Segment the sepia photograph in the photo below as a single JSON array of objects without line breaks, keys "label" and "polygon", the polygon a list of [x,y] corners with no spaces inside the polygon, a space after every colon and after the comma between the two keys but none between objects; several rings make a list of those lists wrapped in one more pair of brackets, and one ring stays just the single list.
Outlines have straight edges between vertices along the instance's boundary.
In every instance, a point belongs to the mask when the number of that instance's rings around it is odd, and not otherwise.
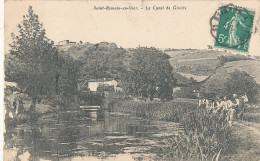
[{"label": "sepia photograph", "polygon": [[3,144],[3,161],[260,161],[260,1],[157,1],[139,0],[115,1],[79,0],[75,1],[55,0],[26,0],[22,1],[6,0],[4,4],[4,42],[3,61],[4,65],[2,114]]}]

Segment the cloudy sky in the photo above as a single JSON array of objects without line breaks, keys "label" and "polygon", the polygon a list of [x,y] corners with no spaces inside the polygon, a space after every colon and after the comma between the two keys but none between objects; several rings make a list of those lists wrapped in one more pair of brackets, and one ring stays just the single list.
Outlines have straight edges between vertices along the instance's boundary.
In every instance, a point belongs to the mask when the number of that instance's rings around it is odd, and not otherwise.
[{"label": "cloudy sky", "polygon": [[[209,2],[210,1],[190,2],[186,1],[182,2],[179,1],[171,2],[126,1],[128,2],[121,1],[113,2],[104,1],[102,2],[92,1],[8,1],[5,4],[5,51],[8,51],[8,45],[11,41],[11,32],[17,33],[17,26],[22,20],[22,16],[27,13],[28,7],[30,4],[37,15],[39,15],[39,19],[43,24],[49,38],[57,42],[66,39],[77,42],[81,40],[84,42],[97,43],[103,41],[114,42],[118,45],[126,48],[130,47],[145,46],[154,46],[160,48],[177,48],[181,49],[185,48],[206,49],[208,45],[214,45],[214,39],[210,34],[210,27],[209,22],[210,18],[218,8],[219,6],[230,3],[226,1],[220,3],[219,1]],[[260,55],[260,28],[257,33],[253,33],[250,43],[250,54],[255,55]],[[126,7],[131,6],[138,7],[140,10],[130,11],[109,11],[93,10],[94,6],[113,6]],[[233,3],[256,11],[257,16],[259,15],[260,5],[259,1],[246,2],[241,1]],[[153,7],[169,6],[171,8],[175,5],[181,7],[186,7],[186,10],[152,10]],[[144,9],[147,7],[151,7],[150,11]]]}]

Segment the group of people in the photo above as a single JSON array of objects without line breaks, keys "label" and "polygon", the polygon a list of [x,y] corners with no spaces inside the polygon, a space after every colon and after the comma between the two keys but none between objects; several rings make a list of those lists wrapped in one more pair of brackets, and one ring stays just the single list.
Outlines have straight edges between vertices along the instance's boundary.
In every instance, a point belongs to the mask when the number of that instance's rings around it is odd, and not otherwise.
[{"label": "group of people", "polygon": [[242,95],[233,94],[230,98],[230,100],[227,96],[221,97],[223,98],[217,97],[213,98],[215,99],[211,99],[204,97],[200,97],[198,101],[198,105],[199,107],[207,110],[210,112],[216,113],[221,112],[225,114],[226,116],[226,118],[230,126],[232,126],[232,122],[233,118],[240,119],[243,121],[244,114],[245,110],[245,103],[248,102],[248,99],[246,94]]}]

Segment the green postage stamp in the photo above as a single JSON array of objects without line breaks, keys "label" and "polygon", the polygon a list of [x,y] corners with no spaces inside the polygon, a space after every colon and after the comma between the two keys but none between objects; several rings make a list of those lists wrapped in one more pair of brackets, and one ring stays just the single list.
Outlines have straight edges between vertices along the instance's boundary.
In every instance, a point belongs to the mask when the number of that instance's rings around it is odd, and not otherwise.
[{"label": "green postage stamp", "polygon": [[220,9],[219,23],[218,25],[216,34],[215,39],[215,47],[218,47],[231,49],[243,52],[248,52],[249,47],[249,43],[252,30],[255,12],[244,8],[236,7],[232,5],[230,6],[222,6]]}]

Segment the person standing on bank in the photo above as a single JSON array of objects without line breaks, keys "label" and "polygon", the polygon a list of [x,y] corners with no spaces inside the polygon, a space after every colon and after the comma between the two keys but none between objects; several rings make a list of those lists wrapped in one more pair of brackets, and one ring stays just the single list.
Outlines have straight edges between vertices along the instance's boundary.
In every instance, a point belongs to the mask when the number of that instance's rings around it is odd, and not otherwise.
[{"label": "person standing on bank", "polygon": [[246,95],[241,96],[241,100],[240,98],[241,102],[240,100],[241,104],[239,107],[239,114],[238,112],[239,120],[240,118],[243,122],[243,119],[245,111],[245,103],[249,101],[248,100],[246,93],[244,94]]},{"label": "person standing on bank", "polygon": [[237,95],[238,94],[233,94],[233,100],[232,100],[234,111],[235,118],[237,119],[238,112],[238,108],[240,104],[240,101]]}]

